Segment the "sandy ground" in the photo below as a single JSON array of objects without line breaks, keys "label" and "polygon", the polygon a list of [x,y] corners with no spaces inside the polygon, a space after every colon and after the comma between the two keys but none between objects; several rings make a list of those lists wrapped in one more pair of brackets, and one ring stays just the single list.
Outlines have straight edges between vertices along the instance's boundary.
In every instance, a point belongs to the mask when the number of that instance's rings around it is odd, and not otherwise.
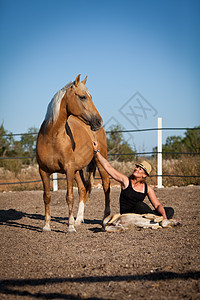
[{"label": "sandy ground", "polygon": [[[65,191],[59,191],[52,193],[51,213],[52,217],[52,232],[42,232],[44,221],[44,208],[42,198],[42,191],[6,192],[0,193],[1,257],[0,280],[0,299],[136,299],[200,299],[199,244],[199,210],[200,186],[188,186],[190,187],[168,188],[156,190],[157,195],[163,205],[175,207],[175,218],[179,220],[182,225],[177,227],[157,230],[133,228],[124,232],[107,233],[102,231],[101,224],[104,207],[104,197],[102,189],[93,188],[90,200],[86,206],[85,223],[78,227],[76,234],[66,233],[66,226],[68,211],[65,199]],[[118,199],[120,191],[116,186],[111,189],[111,202],[112,214],[119,211]],[[75,212],[77,211],[78,195],[75,189]]]}]

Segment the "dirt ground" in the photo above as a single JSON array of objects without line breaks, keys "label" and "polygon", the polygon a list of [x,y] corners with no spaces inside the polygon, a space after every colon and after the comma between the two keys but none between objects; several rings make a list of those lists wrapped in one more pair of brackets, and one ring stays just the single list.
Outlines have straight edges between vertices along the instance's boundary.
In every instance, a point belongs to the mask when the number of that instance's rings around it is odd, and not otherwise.
[{"label": "dirt ground", "polygon": [[[65,197],[65,191],[59,191],[52,193],[51,213],[52,217],[52,232],[42,232],[44,221],[44,208],[42,198],[42,191],[6,192],[0,194],[1,254],[0,283],[0,299],[129,299],[200,299],[200,291],[199,227],[200,223],[199,214],[200,186],[190,186],[186,187],[156,189],[156,193],[162,204],[174,207],[175,211],[175,218],[179,220],[182,225],[174,228],[156,229],[158,230],[133,228],[123,232],[108,233],[101,230],[101,220],[104,208],[104,195],[102,189],[93,188],[90,200],[86,205],[85,218],[85,223],[78,227],[76,234],[66,232],[66,224],[68,213]],[[112,187],[111,194],[111,204],[112,214],[119,211],[118,199],[120,191],[119,187]],[[78,195],[75,189],[75,214],[77,210]]]}]

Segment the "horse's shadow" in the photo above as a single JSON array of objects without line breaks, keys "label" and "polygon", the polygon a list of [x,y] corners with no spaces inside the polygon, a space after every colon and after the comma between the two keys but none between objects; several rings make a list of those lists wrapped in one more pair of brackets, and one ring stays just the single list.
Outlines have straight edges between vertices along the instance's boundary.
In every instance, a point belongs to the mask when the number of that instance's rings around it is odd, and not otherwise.
[{"label": "horse's shadow", "polygon": [[11,209],[7,210],[0,210],[0,225],[8,226],[9,227],[13,227],[24,228],[29,230],[41,232],[42,230],[40,227],[31,225],[29,224],[25,224],[25,222],[19,222],[24,218],[28,218],[38,220],[42,220],[45,218],[40,214],[30,214],[20,211],[18,211],[14,209]]},{"label": "horse's shadow", "polygon": [[[34,220],[40,220],[44,221],[44,215],[42,215],[37,213],[35,214],[31,214],[20,211],[18,211],[14,209],[11,209],[7,210],[0,210],[0,225],[4,225],[13,227],[26,228],[24,229],[40,232],[42,232],[42,228],[37,226],[32,225],[19,222],[21,219],[26,218]],[[62,224],[64,227],[68,221],[68,217],[56,217],[52,216],[51,218],[51,222],[52,224],[57,223]],[[93,219],[94,220],[86,219],[84,221],[85,224],[97,225],[101,225],[103,221],[99,220]],[[65,233],[66,233],[66,230],[61,230],[55,229],[53,226],[52,231],[56,232]]]}]

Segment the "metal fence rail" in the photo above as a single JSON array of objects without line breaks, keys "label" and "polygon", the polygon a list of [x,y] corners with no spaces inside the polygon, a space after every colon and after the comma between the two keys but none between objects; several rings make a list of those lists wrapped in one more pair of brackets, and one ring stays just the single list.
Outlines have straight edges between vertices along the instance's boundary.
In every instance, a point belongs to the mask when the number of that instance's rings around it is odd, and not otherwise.
[{"label": "metal fence rail", "polygon": [[[199,128],[180,127],[174,128],[176,127],[165,127],[161,128],[153,128],[139,129],[121,130],[116,131],[116,132],[123,133],[143,132],[150,131],[156,131],[160,130],[164,131],[177,130],[175,131],[192,130],[200,130]],[[18,133],[16,134],[10,133],[1,135],[3,137],[20,136],[29,136],[36,135],[39,133]],[[114,131],[106,131],[106,133],[111,133]]]},{"label": "metal fence rail", "polygon": [[[150,155],[155,156],[160,153],[170,155],[174,154],[185,155],[200,155],[200,153],[194,152],[161,152],[156,151],[152,152],[141,152],[123,153],[109,153],[106,155],[111,156],[131,156],[131,155],[135,156],[146,155]],[[29,156],[19,157],[15,156],[17,157],[0,157],[0,160],[13,160],[17,159],[21,160],[26,159],[32,159],[37,157],[35,156]]]}]

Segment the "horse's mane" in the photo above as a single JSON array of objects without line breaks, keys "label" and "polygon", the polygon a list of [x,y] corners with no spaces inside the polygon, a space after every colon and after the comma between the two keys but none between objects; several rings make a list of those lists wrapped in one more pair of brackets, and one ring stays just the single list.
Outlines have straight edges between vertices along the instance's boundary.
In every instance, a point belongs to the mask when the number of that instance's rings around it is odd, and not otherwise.
[{"label": "horse's mane", "polygon": [[68,88],[72,86],[74,83],[74,81],[69,83],[56,93],[50,102],[48,106],[45,118],[46,124],[47,126],[50,122],[54,123],[57,120],[59,113],[61,101],[63,98]]}]

